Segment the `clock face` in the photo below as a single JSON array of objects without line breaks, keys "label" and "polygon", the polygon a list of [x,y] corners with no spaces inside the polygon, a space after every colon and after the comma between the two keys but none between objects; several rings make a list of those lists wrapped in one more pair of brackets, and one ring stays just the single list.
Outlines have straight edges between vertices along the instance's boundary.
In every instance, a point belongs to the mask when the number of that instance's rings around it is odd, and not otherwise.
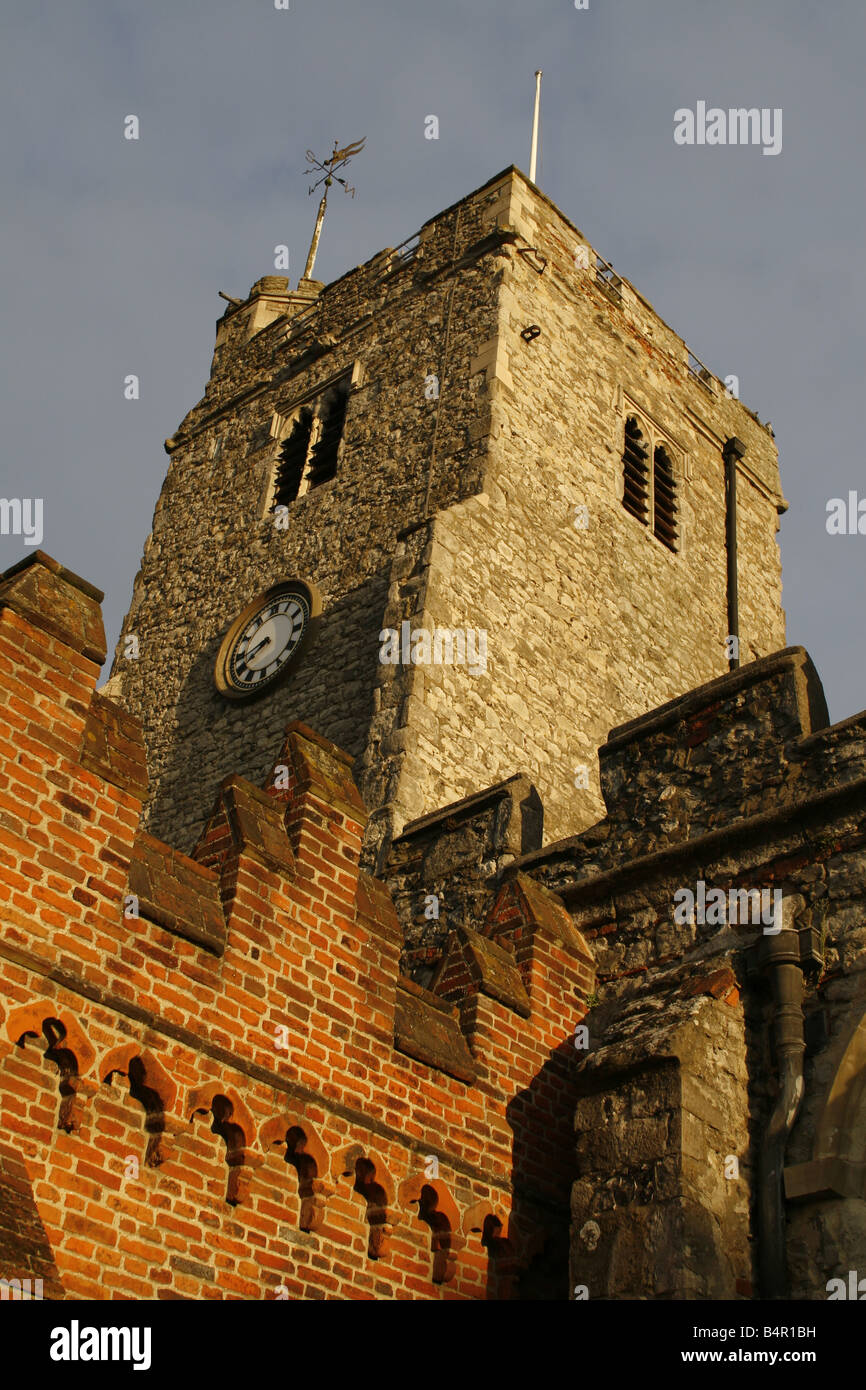
[{"label": "clock face", "polygon": [[217,662],[216,679],[217,686],[227,697],[238,698],[255,694],[271,686],[287,669],[309,629],[313,608],[310,594],[301,585],[285,585],[269,591],[244,610],[232,626],[222,644]]}]

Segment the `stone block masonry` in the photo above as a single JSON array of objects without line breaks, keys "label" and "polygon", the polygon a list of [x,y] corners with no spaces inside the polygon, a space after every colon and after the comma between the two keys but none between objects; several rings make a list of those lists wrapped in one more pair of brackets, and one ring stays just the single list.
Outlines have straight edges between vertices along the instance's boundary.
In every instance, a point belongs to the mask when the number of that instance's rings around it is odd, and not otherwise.
[{"label": "stone block masonry", "polygon": [[[261,785],[286,722],[298,718],[347,750],[368,812],[363,863],[379,873],[386,866],[391,841],[408,824],[521,771],[536,786],[545,808],[545,841],[587,828],[603,811],[595,756],[609,729],[728,669],[724,445],[733,436],[746,448],[737,470],[740,654],[744,663],[784,645],[776,527],[783,507],[773,434],[715,378],[695,371],[685,344],[626,280],[596,273],[596,254],[572,222],[513,167],[430,220],[407,247],[382,252],[327,287],[266,276],[219,321],[213,369],[204,396],[167,443],[170,461],[107,691],[143,724],[152,791],[144,814],[150,831],[190,853],[208,814],[214,780],[235,771]],[[290,577],[313,584],[323,600],[317,637],[286,680],[251,706],[225,701],[214,688],[213,665],[220,639],[238,612],[268,586]],[[299,414],[341,377],[351,383],[335,476],[298,494],[277,525],[270,510],[279,450]],[[623,505],[625,428],[631,418],[670,459],[677,508],[674,550]],[[380,631],[414,629],[484,633],[484,669],[451,663],[381,664]],[[124,655],[130,635],[138,637],[138,659]]]},{"label": "stone block masonry", "polygon": [[289,775],[266,792],[240,776],[225,777],[192,857],[163,843],[139,825],[146,782],[140,728],[94,688],[104,649],[98,592],[39,551],[0,579],[0,1136],[0,1277],[40,1277],[52,1298],[566,1298],[567,1216],[575,1068],[571,1034],[594,984],[590,953],[545,890],[508,886],[483,921],[452,937],[432,992],[398,976],[402,938],[387,888],[358,869],[366,813],[344,751],[297,722],[274,752]]},{"label": "stone block masonry", "polygon": [[[591,946],[598,976],[576,1106],[576,1178],[572,1195],[572,1282],[594,1298],[827,1298],[830,1281],[866,1267],[863,1079],[866,1072],[866,1014],[860,981],[866,959],[866,713],[830,728],[821,683],[804,650],[794,647],[755,661],[611,732],[599,755],[607,816],[589,831],[514,859],[503,876],[530,877],[564,904],[574,927]],[[782,899],[781,918],[768,928],[727,910],[720,921],[694,910],[687,921],[674,911],[675,894],[700,880],[730,896],[767,888]],[[787,1065],[798,1078],[787,1098],[782,1088]]]}]

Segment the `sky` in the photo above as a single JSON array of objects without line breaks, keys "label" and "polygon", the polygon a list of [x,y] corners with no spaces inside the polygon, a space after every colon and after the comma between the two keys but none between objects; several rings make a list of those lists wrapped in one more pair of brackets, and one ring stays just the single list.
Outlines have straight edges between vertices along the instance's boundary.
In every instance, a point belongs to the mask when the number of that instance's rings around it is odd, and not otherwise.
[{"label": "sky", "polygon": [[[780,531],[789,644],[804,644],[820,670],[834,722],[866,707],[866,660],[862,609],[866,532],[828,534],[828,503],[835,497],[866,501],[866,470],[861,452],[866,310],[863,245],[866,13],[862,0],[652,0],[476,0],[287,0],[141,0],[4,0],[0,88],[0,406],[4,427],[0,497],[42,500],[42,549],[104,590],[109,652],[116,641],[167,464],[162,444],[204,392],[224,292],[239,297],[274,268],[274,246],[288,244],[292,285],[302,273],[316,212],[304,157],[365,136],[367,145],[350,169],[357,196],[331,198],[315,274],[326,282],[414,234],[423,222],[513,163],[528,172],[535,68],[543,69],[540,186],[601,254],[633,283],[715,374],[738,376],[740,398],[774,427],[788,511]],[[766,156],[760,145],[677,145],[675,112],[698,105],[782,110],[780,153]],[[23,535],[0,535],[0,569],[33,552]],[[124,139],[126,116],[138,116],[139,140]],[[140,399],[126,400],[124,382],[138,375]],[[430,114],[439,117],[439,139],[424,138]]]}]

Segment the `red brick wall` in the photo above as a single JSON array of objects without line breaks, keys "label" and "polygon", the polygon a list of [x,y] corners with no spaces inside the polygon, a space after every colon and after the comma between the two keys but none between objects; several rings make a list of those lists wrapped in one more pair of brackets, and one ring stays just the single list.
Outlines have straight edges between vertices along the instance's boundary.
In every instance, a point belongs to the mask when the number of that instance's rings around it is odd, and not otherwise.
[{"label": "red brick wall", "polygon": [[566,1272],[544,1266],[567,1235],[572,1143],[574,1029],[593,985],[590,954],[555,900],[522,878],[507,887],[480,933],[451,938],[434,996],[397,978],[401,936],[387,889],[357,870],[366,815],[344,754],[302,726],[291,726],[266,791],[232,776],[219,789],[213,816],[191,860],[138,830],[146,777],[136,723],[94,690],[104,646],[98,592],[39,552],[0,582],[0,1277],[43,1277],[47,1296],[82,1298],[508,1298],[545,1290],[567,1297]]}]

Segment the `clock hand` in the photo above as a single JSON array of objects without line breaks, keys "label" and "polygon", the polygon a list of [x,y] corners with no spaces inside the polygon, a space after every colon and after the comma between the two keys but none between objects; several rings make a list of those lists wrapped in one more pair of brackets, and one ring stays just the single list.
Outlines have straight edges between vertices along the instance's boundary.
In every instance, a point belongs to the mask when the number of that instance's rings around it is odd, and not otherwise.
[{"label": "clock hand", "polygon": [[251,659],[264,647],[270,643],[271,639],[270,637],[266,637],[260,641],[258,645],[246,653],[245,662],[248,664]]}]

